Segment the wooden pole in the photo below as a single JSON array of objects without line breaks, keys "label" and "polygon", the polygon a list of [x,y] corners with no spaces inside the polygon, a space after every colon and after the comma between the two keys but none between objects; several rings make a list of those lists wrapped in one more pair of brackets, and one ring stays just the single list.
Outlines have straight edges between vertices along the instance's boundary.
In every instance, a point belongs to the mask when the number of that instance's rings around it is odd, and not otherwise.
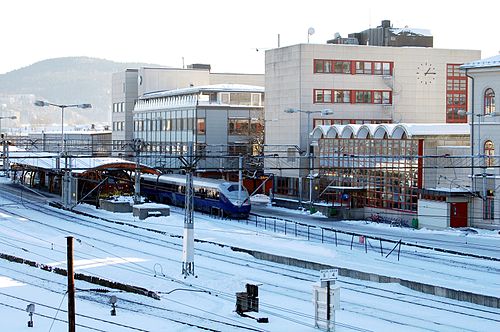
[{"label": "wooden pole", "polygon": [[75,332],[76,321],[75,320],[75,290],[74,277],[73,254],[73,237],[69,236],[67,238],[67,265],[68,287],[67,291],[68,293],[68,332]]}]

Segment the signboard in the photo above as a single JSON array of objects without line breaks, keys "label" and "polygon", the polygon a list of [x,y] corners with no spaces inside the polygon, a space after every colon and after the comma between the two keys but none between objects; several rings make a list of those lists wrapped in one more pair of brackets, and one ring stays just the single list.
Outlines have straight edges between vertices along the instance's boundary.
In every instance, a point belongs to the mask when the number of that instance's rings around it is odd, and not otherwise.
[{"label": "signboard", "polygon": [[320,281],[332,281],[337,279],[338,277],[338,269],[328,269],[326,270],[320,270]]}]

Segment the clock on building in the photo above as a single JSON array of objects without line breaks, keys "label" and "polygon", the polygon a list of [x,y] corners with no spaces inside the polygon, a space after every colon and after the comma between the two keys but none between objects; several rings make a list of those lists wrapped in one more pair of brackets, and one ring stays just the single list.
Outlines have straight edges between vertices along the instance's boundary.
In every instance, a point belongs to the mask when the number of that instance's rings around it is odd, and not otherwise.
[{"label": "clock on building", "polygon": [[425,63],[421,63],[417,68],[416,74],[417,76],[417,81],[423,84],[427,85],[432,83],[435,79],[437,74],[436,75],[436,70],[434,66],[430,63],[426,62]]}]

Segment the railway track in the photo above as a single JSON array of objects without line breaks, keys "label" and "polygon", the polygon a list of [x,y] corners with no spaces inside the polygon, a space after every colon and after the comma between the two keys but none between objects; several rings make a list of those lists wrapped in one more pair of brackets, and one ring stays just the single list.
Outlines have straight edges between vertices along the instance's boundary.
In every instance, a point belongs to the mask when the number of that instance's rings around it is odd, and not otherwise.
[{"label": "railway track", "polygon": [[[83,218],[79,216],[68,216],[65,212],[54,210],[43,206],[38,206],[45,215],[49,215],[69,221],[90,224],[95,224],[89,227],[97,228],[106,232],[114,232],[113,234],[121,236],[134,237],[139,241],[149,243],[152,245],[171,246],[169,248],[180,252],[181,248],[178,240],[173,234],[163,233],[157,230],[140,227],[142,231],[150,233],[153,231],[155,236],[150,236],[145,234],[124,230],[124,226],[137,228],[137,225],[132,224],[116,223],[112,221],[108,221],[109,224],[115,224],[111,228],[108,224],[104,227],[87,218]],[[276,274],[305,281],[313,282],[317,280],[317,274],[291,268],[280,266],[250,259],[244,259],[230,255],[226,255],[201,248],[197,248],[197,253],[208,257],[220,262],[223,261],[229,264],[240,264],[240,266],[245,266],[272,274]],[[401,293],[395,293],[381,288],[373,287],[371,291],[392,293],[391,299],[400,303],[406,303],[398,299],[402,297],[409,297],[406,302],[411,301],[415,298],[415,294]],[[479,316],[476,318],[490,320],[486,317],[481,317],[481,312],[485,315],[496,314],[499,312],[491,311],[486,312],[478,310],[479,314],[454,312],[453,310],[444,311],[460,315]],[[342,286],[347,290],[358,293],[363,292],[352,287],[367,287],[362,283],[346,283]],[[456,307],[456,303],[448,302],[437,304],[439,301],[431,300],[430,302],[434,301],[435,305],[427,305],[428,308],[440,309],[443,304]],[[280,288],[287,289],[276,284],[268,283],[269,288],[274,287],[275,291]],[[219,292],[218,296],[232,298],[234,294],[226,294]],[[217,293],[217,290],[203,287],[204,290]],[[306,292],[298,292],[306,297],[311,295]],[[158,240],[158,234],[164,235],[164,239]],[[367,307],[359,311],[362,313],[371,307]],[[356,309],[349,309],[345,308],[344,310],[351,310],[355,313]],[[177,263],[181,261],[173,259],[172,262]],[[357,308],[364,307],[358,303]],[[277,315],[284,314],[277,311]],[[208,267],[197,266],[203,269]],[[266,310],[272,310],[272,305],[271,308],[266,308]],[[384,317],[384,314],[380,314],[380,317]],[[428,324],[434,324],[430,320]],[[212,270],[210,272],[221,272]],[[492,321],[497,322],[494,318]],[[264,306],[268,304],[263,303]]]}]

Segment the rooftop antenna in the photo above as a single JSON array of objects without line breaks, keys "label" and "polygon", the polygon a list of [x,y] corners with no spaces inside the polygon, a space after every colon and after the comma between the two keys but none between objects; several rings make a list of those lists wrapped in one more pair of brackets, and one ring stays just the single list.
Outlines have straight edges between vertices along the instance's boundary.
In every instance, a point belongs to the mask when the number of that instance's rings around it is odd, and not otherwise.
[{"label": "rooftop antenna", "polygon": [[307,43],[309,43],[309,37],[315,33],[315,29],[312,27],[311,26],[308,30],[308,34]]}]

